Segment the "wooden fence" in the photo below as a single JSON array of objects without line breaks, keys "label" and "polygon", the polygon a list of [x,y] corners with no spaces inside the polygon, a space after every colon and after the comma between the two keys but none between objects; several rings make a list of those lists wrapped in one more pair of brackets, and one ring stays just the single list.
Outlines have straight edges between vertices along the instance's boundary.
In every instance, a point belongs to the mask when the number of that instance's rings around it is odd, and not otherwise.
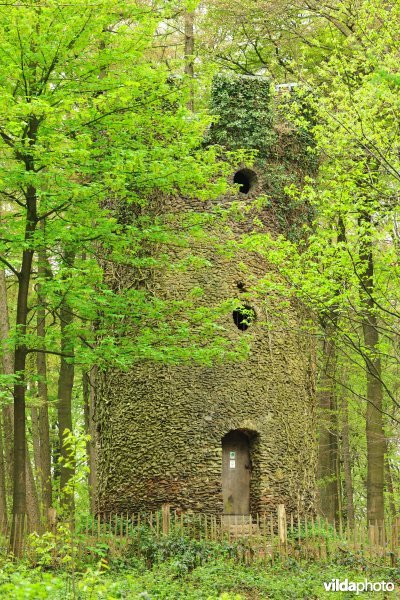
[{"label": "wooden fence", "polygon": [[[399,545],[400,517],[383,522],[357,523],[351,528],[341,522],[331,523],[324,519],[313,515],[287,514],[283,505],[279,505],[276,511],[249,516],[237,515],[218,515],[175,511],[165,504],[159,512],[128,514],[99,514],[78,519],[74,526],[63,523],[54,524],[51,530],[40,536],[36,534],[26,534],[24,540],[24,556],[33,562],[39,561],[45,547],[52,556],[52,562],[56,563],[60,554],[67,552],[79,561],[94,560],[100,556],[121,555],[129,549],[139,555],[145,553],[146,539],[165,540],[170,536],[181,537],[189,540],[212,541],[222,543],[234,558],[248,562],[259,560],[272,562],[277,559],[289,557],[321,561],[329,561],[336,555],[352,554],[354,558],[370,560],[381,565],[394,566],[399,562]],[[0,553],[7,554],[9,546],[9,528],[0,522]]]}]

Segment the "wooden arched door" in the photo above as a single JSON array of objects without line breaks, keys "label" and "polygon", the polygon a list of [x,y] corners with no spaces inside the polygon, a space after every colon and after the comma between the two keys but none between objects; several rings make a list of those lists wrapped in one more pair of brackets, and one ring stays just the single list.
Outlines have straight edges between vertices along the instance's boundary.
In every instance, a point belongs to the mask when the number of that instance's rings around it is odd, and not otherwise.
[{"label": "wooden arched door", "polygon": [[248,515],[250,508],[250,489],[251,467],[249,448],[249,439],[243,432],[235,430],[228,433],[222,440],[222,475],[223,511],[225,515]]}]

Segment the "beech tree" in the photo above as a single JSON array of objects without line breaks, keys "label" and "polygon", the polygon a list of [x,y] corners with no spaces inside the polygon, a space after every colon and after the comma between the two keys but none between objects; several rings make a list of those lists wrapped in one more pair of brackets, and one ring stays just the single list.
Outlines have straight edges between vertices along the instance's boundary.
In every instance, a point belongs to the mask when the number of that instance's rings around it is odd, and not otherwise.
[{"label": "beech tree", "polygon": [[[211,197],[221,192],[224,184],[218,177],[217,150],[200,148],[200,142],[206,123],[202,117],[190,115],[186,107],[189,97],[186,88],[171,79],[167,68],[152,63],[146,56],[155,28],[163,17],[162,4],[147,5],[129,1],[119,8],[111,0],[103,0],[94,6],[78,1],[64,5],[52,0],[38,4],[25,2],[0,8],[0,84],[0,192],[2,207],[0,242],[0,261],[18,288],[11,342],[14,349],[14,381],[13,522],[10,545],[17,556],[21,554],[26,510],[26,418],[27,356],[32,353],[59,355],[61,362],[59,387],[60,425],[60,444],[71,423],[70,410],[71,375],[66,378],[75,361],[86,367],[115,360],[122,367],[139,354],[162,358],[164,352],[156,347],[156,334],[121,348],[115,333],[134,306],[136,315],[152,312],[159,316],[163,309],[160,302],[151,308],[144,293],[131,290],[122,298],[108,289],[97,260],[100,254],[145,266],[147,258],[136,256],[142,243],[168,241],[168,235],[160,222],[153,226],[146,216],[130,225],[123,224],[109,211],[115,199],[128,210],[135,205],[137,214],[153,190]],[[30,328],[30,313],[38,308],[61,324],[63,342],[59,348],[55,327],[37,332]],[[53,275],[37,267],[45,250]],[[71,474],[66,466],[62,471],[63,487]],[[40,293],[34,300],[32,282],[40,284]],[[71,256],[81,256],[85,252],[87,258],[71,261]],[[98,325],[96,334],[91,325],[95,320]],[[167,355],[173,355],[173,350],[166,348]]]},{"label": "beech tree", "polygon": [[[385,435],[397,421],[397,401],[392,373],[397,360],[396,338],[398,333],[397,236],[394,226],[398,221],[399,167],[399,130],[397,117],[398,77],[397,27],[400,3],[368,1],[362,2],[353,11],[351,3],[318,4],[306,1],[292,6],[295,12],[292,24],[287,23],[273,41],[262,37],[262,47],[266,53],[275,45],[286,60],[278,63],[298,85],[292,99],[296,124],[307,129],[307,118],[300,111],[305,102],[312,107],[316,125],[311,127],[316,140],[320,166],[319,176],[300,195],[293,190],[294,201],[312,203],[317,215],[307,248],[298,248],[284,240],[268,242],[268,257],[274,256],[287,277],[292,293],[298,293],[314,310],[319,323],[324,325],[325,346],[354,361],[364,378],[365,387],[358,396],[366,403],[367,474],[366,481],[368,520],[383,519],[385,479],[384,473]],[[236,70],[253,61],[253,71],[263,66],[263,54],[255,51],[261,31],[274,27],[273,17],[257,12],[240,32],[249,42],[235,49],[237,59],[243,50],[239,65],[233,60],[227,62]],[[337,445],[327,441],[338,427],[330,422],[333,407],[325,402],[326,416],[323,421],[330,427],[322,441],[329,483],[335,475],[332,466]],[[331,381],[331,398],[338,386],[348,390],[348,382],[337,380],[331,371],[323,383],[325,397]],[[230,53],[235,42],[228,38]],[[287,36],[290,28],[293,35],[290,41]],[[326,442],[333,450],[326,453]]]}]

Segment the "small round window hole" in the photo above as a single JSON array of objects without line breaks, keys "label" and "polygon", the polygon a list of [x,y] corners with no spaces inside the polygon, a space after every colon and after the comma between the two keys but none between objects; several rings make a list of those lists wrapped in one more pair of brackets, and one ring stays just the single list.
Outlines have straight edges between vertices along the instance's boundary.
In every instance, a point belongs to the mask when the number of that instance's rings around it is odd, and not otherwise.
[{"label": "small round window hole", "polygon": [[249,192],[254,186],[257,182],[257,177],[254,171],[249,169],[245,168],[236,172],[234,176],[233,181],[235,184],[239,185],[239,192],[244,194],[248,194]]},{"label": "small round window hole", "polygon": [[238,329],[242,331],[246,331],[251,324],[255,321],[256,315],[254,309],[251,307],[246,305],[234,310],[232,314],[233,320]]}]

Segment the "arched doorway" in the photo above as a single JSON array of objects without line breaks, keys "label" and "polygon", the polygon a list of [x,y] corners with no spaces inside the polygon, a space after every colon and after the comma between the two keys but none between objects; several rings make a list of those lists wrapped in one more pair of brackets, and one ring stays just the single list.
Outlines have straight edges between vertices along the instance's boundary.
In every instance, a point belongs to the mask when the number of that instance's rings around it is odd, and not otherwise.
[{"label": "arched doorway", "polygon": [[222,476],[223,510],[224,514],[229,515],[248,515],[250,510],[250,489],[251,467],[248,436],[244,433],[238,430],[234,430],[229,432],[222,440]]}]

